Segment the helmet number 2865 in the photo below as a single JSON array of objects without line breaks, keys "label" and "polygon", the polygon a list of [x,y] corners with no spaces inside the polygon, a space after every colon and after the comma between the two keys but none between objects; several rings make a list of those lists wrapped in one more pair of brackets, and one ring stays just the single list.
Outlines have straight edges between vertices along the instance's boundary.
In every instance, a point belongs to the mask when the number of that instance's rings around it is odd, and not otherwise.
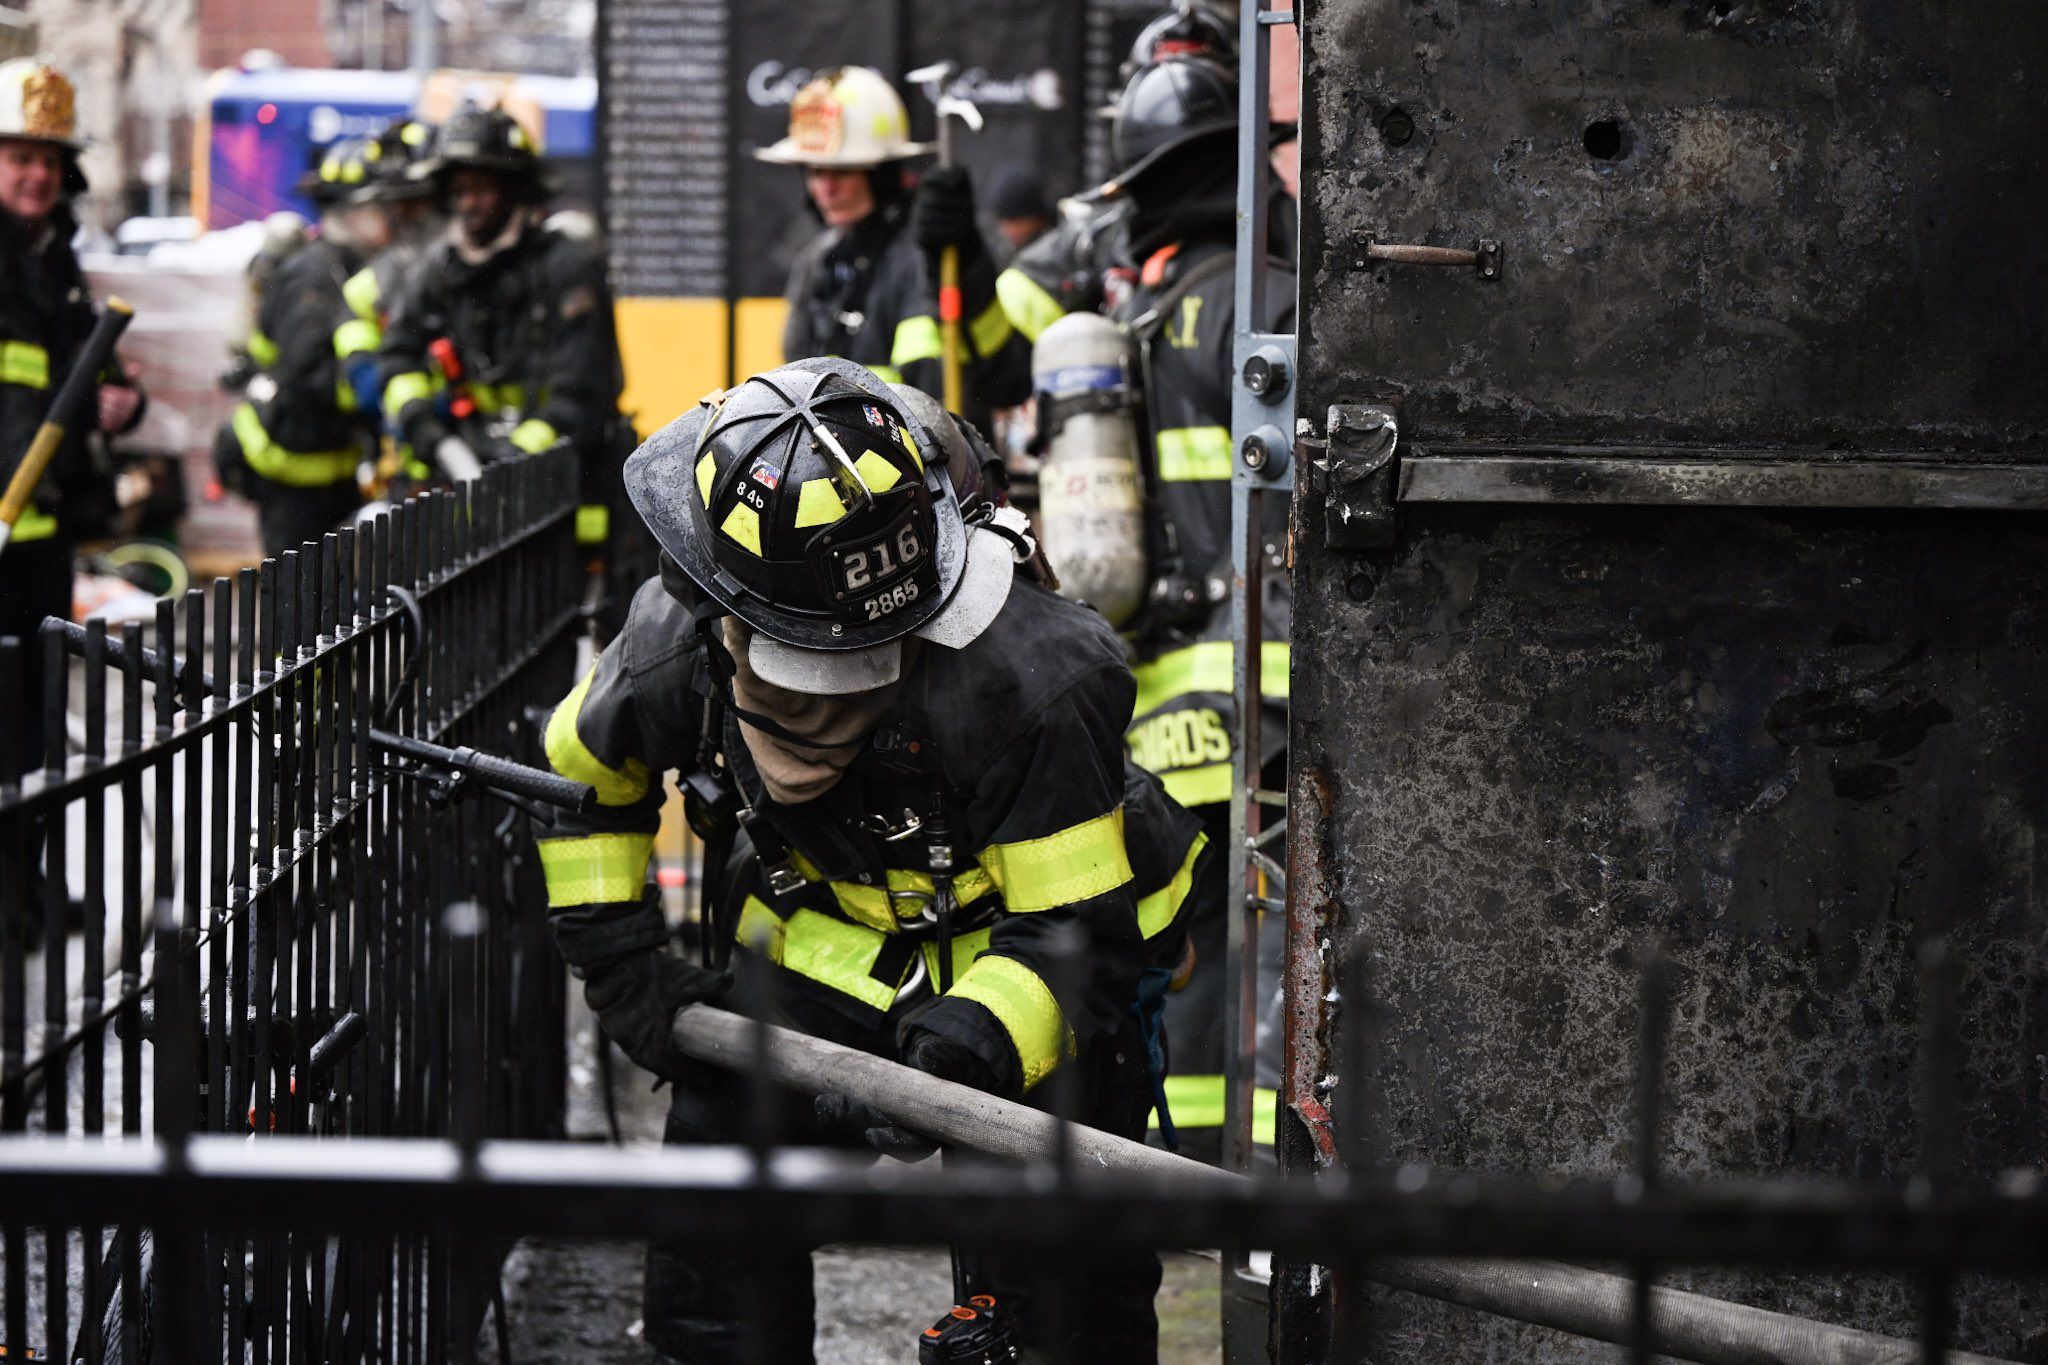
[{"label": "helmet number 2865", "polygon": [[867,620],[877,620],[916,600],[919,594],[917,583],[912,580],[907,580],[893,588],[865,601]]}]

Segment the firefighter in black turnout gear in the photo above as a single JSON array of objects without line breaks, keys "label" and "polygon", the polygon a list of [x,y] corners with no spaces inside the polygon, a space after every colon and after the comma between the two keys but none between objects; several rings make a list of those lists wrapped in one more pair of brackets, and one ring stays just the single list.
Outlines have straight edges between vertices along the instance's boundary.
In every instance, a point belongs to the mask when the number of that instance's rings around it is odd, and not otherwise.
[{"label": "firefighter in black turnout gear", "polygon": [[792,266],[783,350],[785,360],[834,355],[860,363],[890,382],[903,382],[942,397],[941,342],[934,263],[944,246],[958,248],[961,274],[964,414],[986,431],[992,408],[1016,401],[1028,388],[1029,344],[1017,336],[995,294],[995,267],[976,223],[972,188],[964,167],[927,171],[914,196],[906,186],[905,164],[932,151],[931,145],[911,141],[908,116],[901,99],[880,72],[856,66],[827,69],[803,87],[792,101],[788,136],[755,154],[761,161],[804,168],[808,203],[826,228]]},{"label": "firefighter in black turnout gear", "polygon": [[[997,279],[996,287],[1007,316],[1028,341],[1035,342],[1046,327],[1068,313],[1109,311],[1121,303],[1135,274],[1128,243],[1129,200],[1100,188],[1061,200],[1054,228],[1022,250]],[[1181,0],[1143,26],[1119,72],[1124,82],[1149,63],[1201,56],[1233,69],[1238,58],[1234,19],[1202,0]]]},{"label": "firefighter in black turnout gear", "polygon": [[[1151,1098],[1139,999],[1183,952],[1181,927],[1206,844],[1197,824],[1122,754],[1133,689],[1118,639],[1097,616],[1019,575],[1028,542],[1019,513],[956,504],[956,474],[988,455],[961,422],[925,422],[867,370],[821,358],[760,374],[669,424],[628,461],[626,486],[664,551],[661,579],[641,589],[624,630],[551,717],[546,751],[557,772],[597,788],[597,811],[537,831],[556,939],[613,1041],[676,1086],[666,1135],[673,1143],[743,1141],[749,1118],[741,1081],[678,1056],[668,1030],[682,1005],[710,1000],[1005,1096],[1042,1104],[1065,1086],[1078,1118],[1129,1137],[1142,1132]],[[810,1258],[742,1259],[729,1247],[673,1242],[650,1250],[645,1321],[659,1359],[705,1365],[742,1359],[744,1305],[763,1292],[777,1305],[766,1360],[812,1360]],[[646,876],[668,771],[679,770],[696,821],[737,849],[706,890],[728,975],[677,956]],[[1076,1339],[1058,1345],[1057,1359],[1124,1364],[1156,1360],[1156,1257],[1076,1258]],[[841,1142],[915,1158],[933,1145],[845,1096],[824,1096],[781,1114],[780,1140]],[[1047,1328],[1038,1284],[1014,1265],[963,1257],[968,1279],[1018,1315],[1027,1341]]]},{"label": "firefighter in black turnout gear", "polygon": [[[1230,426],[1233,345],[1238,86],[1230,70],[1198,57],[1146,66],[1135,74],[1121,97],[1111,144],[1119,170],[1114,186],[1132,205],[1127,227],[1139,282],[1115,315],[1131,330],[1140,352],[1151,460],[1145,481],[1151,512],[1164,527],[1165,562],[1154,562],[1151,602],[1135,633],[1137,700],[1128,738],[1131,753],[1182,804],[1197,812],[1219,843],[1227,827],[1236,718],[1232,697],[1230,479],[1235,459]],[[1224,920],[1221,913],[1190,925],[1196,954],[1193,978],[1168,1008],[1174,1120],[1196,1134],[1189,1154],[1211,1156],[1222,1114]],[[1262,680],[1267,706],[1260,759],[1277,787],[1287,732],[1289,596],[1284,574],[1264,575]],[[1266,331],[1292,331],[1295,284],[1290,268],[1268,260]],[[1278,1031],[1269,1042],[1262,1037],[1256,1136],[1270,1144]],[[1266,498],[1265,552],[1272,567],[1280,565],[1286,530],[1286,505]],[[1269,925],[1260,932],[1262,973],[1277,983],[1278,931]]]},{"label": "firefighter in black turnout gear", "polygon": [[596,250],[544,226],[544,185],[539,150],[528,131],[502,110],[464,106],[440,129],[431,159],[422,168],[451,219],[446,237],[427,250],[389,311],[379,364],[385,415],[412,453],[414,477],[470,478],[482,462],[537,453],[566,442],[580,457],[584,485],[577,517],[577,541],[596,553],[608,543],[620,461],[634,442],[618,406],[624,378],[604,262]]},{"label": "firefighter in black turnout gear", "polygon": [[393,206],[418,195],[401,158],[388,157],[376,139],[348,138],[332,145],[303,187],[321,208],[318,236],[288,256],[267,284],[247,348],[258,371],[246,386],[246,396],[215,437],[216,466],[225,483],[257,503],[265,554],[278,555],[337,527],[361,503],[357,471],[374,456],[379,423],[376,411],[360,404],[347,367],[374,342],[366,338],[346,296],[347,283],[395,236],[399,216]]},{"label": "firefighter in black turnout gear", "polygon": [[[0,63],[0,488],[24,456],[95,321],[92,295],[71,244],[78,225],[69,206],[87,186],[77,160],[84,144],[75,132],[75,88],[61,72],[33,58]],[[140,389],[117,363],[101,376],[97,405],[65,438],[0,555],[0,635],[23,642],[24,710],[0,723],[21,726],[19,754],[30,767],[42,762],[43,675],[37,635],[44,615],[71,616],[73,551],[91,506],[108,504],[111,475],[95,467],[88,431],[115,434],[133,429],[145,408]]]}]

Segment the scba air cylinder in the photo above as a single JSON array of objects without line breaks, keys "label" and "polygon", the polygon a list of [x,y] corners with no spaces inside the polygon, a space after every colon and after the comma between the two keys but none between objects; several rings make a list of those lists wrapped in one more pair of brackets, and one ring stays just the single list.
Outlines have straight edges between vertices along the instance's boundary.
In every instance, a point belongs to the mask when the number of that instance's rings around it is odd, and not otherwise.
[{"label": "scba air cylinder", "polygon": [[1075,313],[1059,319],[1041,334],[1033,350],[1033,384],[1044,454],[1039,475],[1041,541],[1064,595],[1093,605],[1112,625],[1123,626],[1136,615],[1147,589],[1143,500],[1131,343],[1125,328],[1095,313]]}]

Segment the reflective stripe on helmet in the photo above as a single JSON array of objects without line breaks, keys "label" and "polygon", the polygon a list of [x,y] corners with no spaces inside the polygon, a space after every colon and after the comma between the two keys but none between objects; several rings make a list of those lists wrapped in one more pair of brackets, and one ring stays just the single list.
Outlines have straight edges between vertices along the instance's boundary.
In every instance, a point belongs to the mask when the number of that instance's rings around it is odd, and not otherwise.
[{"label": "reflective stripe on helmet", "polygon": [[612,833],[561,839],[536,840],[546,884],[549,906],[554,908],[636,901],[640,898],[653,845],[653,834]]},{"label": "reflective stripe on helmet", "polygon": [[1128,883],[1133,878],[1124,843],[1124,809],[1120,805],[1113,811],[1040,838],[1010,843],[990,844],[977,857],[1003,894],[1006,907],[1013,912],[1035,912],[1071,904],[1108,893]]}]

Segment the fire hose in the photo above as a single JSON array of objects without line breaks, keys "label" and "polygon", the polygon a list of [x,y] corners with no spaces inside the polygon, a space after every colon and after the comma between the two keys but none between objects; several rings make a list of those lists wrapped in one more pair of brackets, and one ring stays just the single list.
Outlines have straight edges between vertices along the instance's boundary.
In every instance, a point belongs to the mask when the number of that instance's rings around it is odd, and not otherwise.
[{"label": "fire hose", "polygon": [[[900,1124],[951,1146],[1013,1161],[1052,1161],[1061,1141],[1059,1118],[873,1055],[702,1004],[681,1011],[672,1032],[676,1047],[689,1057],[735,1071],[754,1069],[764,1028],[777,1082],[802,1092],[841,1092],[878,1109]],[[1413,1256],[1374,1256],[1364,1272],[1381,1285],[1605,1342],[1628,1344],[1632,1325],[1633,1280],[1558,1262]],[[1919,1346],[1902,1340],[1667,1288],[1652,1289],[1650,1343],[1654,1353],[1708,1365],[1905,1365],[1923,1359]],[[1248,1178],[1079,1124],[1069,1124],[1065,1152],[1076,1169],[1204,1183],[1247,1182]],[[2010,1365],[1990,1357],[1950,1351],[1950,1365]]]}]

